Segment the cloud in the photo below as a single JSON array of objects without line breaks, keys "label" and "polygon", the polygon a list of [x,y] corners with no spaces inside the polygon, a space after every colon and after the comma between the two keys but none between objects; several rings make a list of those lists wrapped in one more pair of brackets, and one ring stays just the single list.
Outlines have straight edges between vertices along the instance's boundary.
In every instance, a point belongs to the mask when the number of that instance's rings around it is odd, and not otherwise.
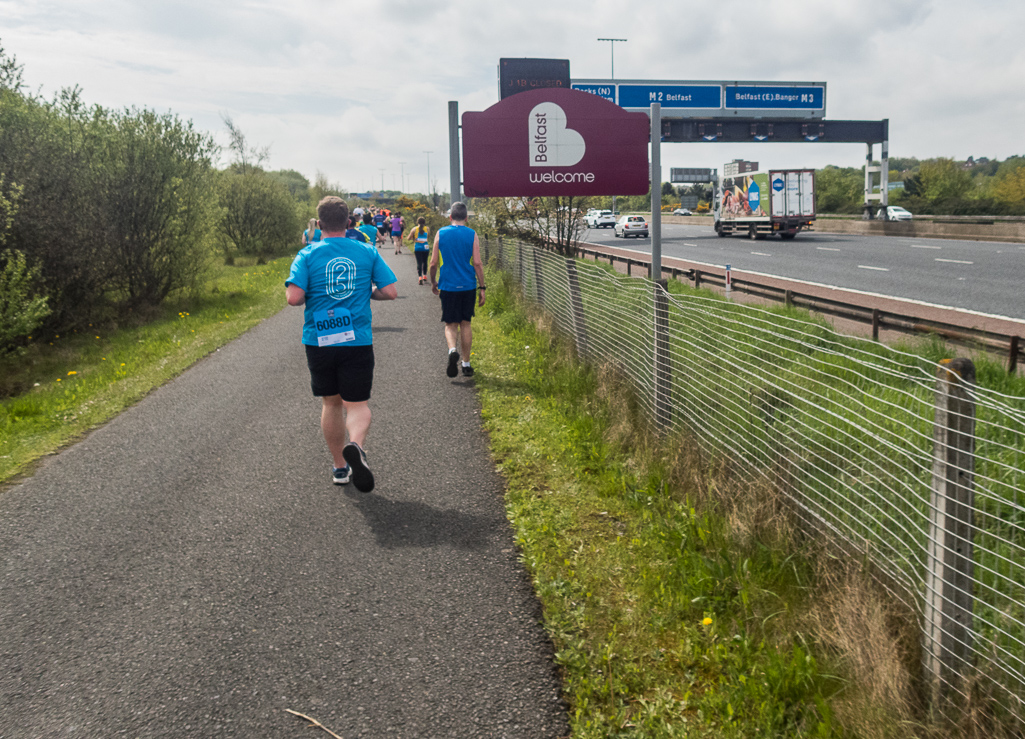
[{"label": "cloud", "polygon": [[[629,38],[614,46],[617,78],[680,80],[826,80],[829,118],[890,119],[892,155],[1005,157],[1023,151],[1012,122],[1025,114],[1025,55],[1015,37],[1025,21],[1025,5],[1004,0],[978,0],[969,8],[953,0],[864,0],[858,3],[825,3],[820,0],[723,0],[717,4],[638,0],[628,8],[613,0],[500,3],[459,0],[370,0],[359,6],[327,0],[296,0],[286,4],[264,0],[169,0],[158,4],[129,0],[0,0],[0,42],[24,64],[28,86],[52,92],[64,86],[81,85],[85,100],[111,107],[137,106],[173,111],[221,137],[220,113],[230,113],[255,146],[271,146],[271,166],[296,169],[311,177],[320,169],[333,181],[379,182],[404,174],[426,180],[426,151],[431,151],[432,177],[447,181],[448,100],[458,100],[461,111],[482,110],[497,101],[497,65],[500,57],[568,57],[574,77],[605,77],[610,71],[610,45],[598,37]],[[663,147],[664,166],[716,166],[741,155],[778,166],[861,165],[864,146],[772,145],[675,145]]]}]

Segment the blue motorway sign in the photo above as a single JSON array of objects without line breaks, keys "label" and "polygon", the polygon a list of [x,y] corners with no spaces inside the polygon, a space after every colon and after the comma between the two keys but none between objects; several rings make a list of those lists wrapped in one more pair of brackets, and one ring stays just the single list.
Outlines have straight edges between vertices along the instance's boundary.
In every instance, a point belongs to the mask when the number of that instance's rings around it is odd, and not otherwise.
[{"label": "blue motorway sign", "polygon": [[582,79],[571,81],[572,89],[590,92],[630,110],[649,110],[651,103],[659,103],[667,117],[706,117],[720,115],[739,115],[746,111],[761,117],[780,117],[821,118],[825,116],[826,83],[811,82],[683,81]]},{"label": "blue motorway sign", "polygon": [[616,104],[616,86],[614,83],[606,84],[592,84],[572,83],[570,89],[585,91],[596,95]]},{"label": "blue motorway sign", "polygon": [[824,88],[815,86],[784,86],[740,85],[725,87],[725,109],[813,110],[822,110],[824,106]]},{"label": "blue motorway sign", "polygon": [[653,103],[659,103],[663,109],[717,109],[722,107],[722,90],[720,85],[687,85],[619,84],[619,106],[626,108],[647,108]]}]

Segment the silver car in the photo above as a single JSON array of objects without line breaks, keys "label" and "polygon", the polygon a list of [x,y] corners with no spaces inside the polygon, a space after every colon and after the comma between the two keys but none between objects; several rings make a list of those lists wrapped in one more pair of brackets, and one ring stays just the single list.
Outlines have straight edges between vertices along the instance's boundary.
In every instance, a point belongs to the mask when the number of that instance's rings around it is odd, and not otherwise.
[{"label": "silver car", "polygon": [[649,233],[648,223],[644,217],[639,215],[626,215],[621,217],[614,227],[614,236],[625,238],[629,236],[640,237],[648,237]]}]

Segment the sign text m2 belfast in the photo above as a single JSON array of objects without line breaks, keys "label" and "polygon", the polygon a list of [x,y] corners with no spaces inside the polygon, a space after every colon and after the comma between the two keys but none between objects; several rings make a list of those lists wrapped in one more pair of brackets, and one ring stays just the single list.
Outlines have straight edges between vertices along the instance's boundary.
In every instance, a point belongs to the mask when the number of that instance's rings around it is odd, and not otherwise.
[{"label": "sign text m2 belfast", "polygon": [[649,189],[648,145],[650,137],[650,124],[647,114],[626,112],[618,106],[592,94],[566,89],[542,89],[520,93],[507,98],[482,112],[466,112],[462,118],[463,162],[463,188],[467,196],[478,197],[628,195],[645,194]]}]

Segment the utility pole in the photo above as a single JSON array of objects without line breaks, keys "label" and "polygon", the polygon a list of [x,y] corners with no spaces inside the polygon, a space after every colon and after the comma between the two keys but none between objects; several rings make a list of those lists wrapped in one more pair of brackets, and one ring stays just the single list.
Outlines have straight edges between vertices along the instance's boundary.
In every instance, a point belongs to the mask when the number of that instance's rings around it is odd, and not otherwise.
[{"label": "utility pole", "polygon": [[614,81],[614,42],[625,42],[629,39],[611,38],[598,38],[597,41],[606,41],[610,42],[611,66],[611,73],[610,78]]},{"label": "utility pole", "polygon": [[405,192],[404,166],[405,162],[400,162],[401,182],[401,187],[400,189],[402,193],[406,193]]},{"label": "utility pole", "polygon": [[381,177],[381,189],[382,193],[383,193],[385,189],[384,182],[384,177],[385,169],[380,169]]},{"label": "utility pole", "polygon": [[430,196],[430,154],[434,152],[430,151],[423,151],[427,156],[427,189],[426,194]]}]

